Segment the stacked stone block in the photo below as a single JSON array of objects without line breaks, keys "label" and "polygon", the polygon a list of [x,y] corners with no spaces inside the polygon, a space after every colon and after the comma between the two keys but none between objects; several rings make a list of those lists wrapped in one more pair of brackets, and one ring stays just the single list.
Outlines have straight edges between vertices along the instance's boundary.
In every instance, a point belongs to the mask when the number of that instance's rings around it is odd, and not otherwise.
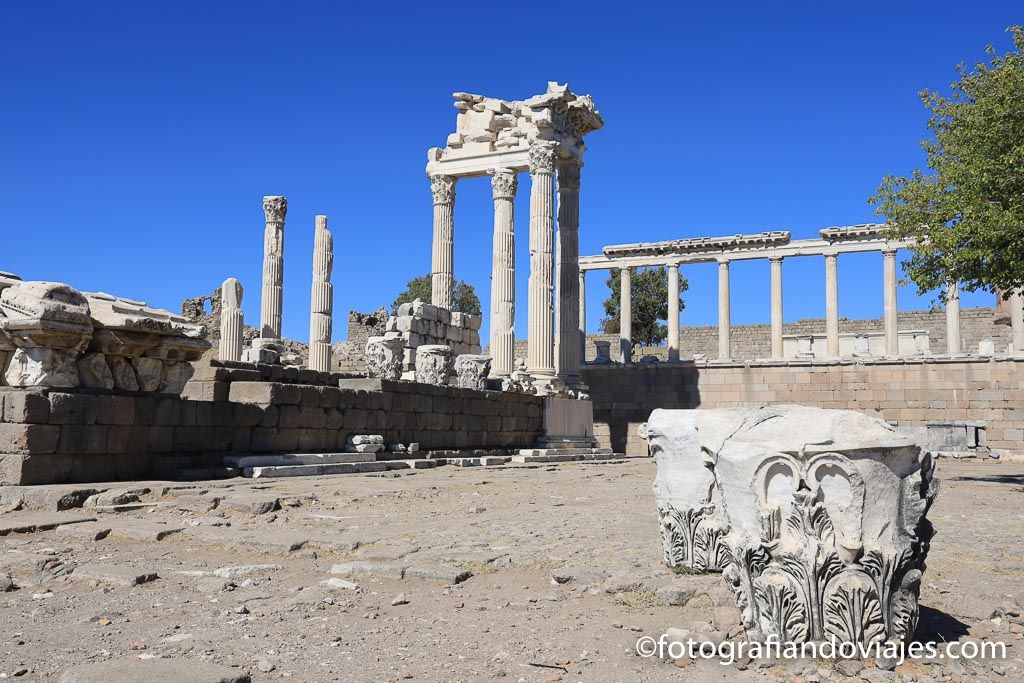
[{"label": "stacked stone block", "polygon": [[455,356],[466,354],[477,354],[481,352],[479,331],[483,320],[480,316],[457,312],[452,312],[445,308],[428,304],[418,299],[416,301],[400,305],[396,315],[388,319],[386,331],[401,333],[406,340],[406,370],[413,370],[415,366],[415,349],[424,345],[448,345]]}]

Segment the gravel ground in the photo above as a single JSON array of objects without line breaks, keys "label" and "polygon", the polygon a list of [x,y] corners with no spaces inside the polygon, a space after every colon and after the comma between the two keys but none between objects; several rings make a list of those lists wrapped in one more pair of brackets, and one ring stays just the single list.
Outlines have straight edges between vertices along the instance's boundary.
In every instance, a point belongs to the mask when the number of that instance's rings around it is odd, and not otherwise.
[{"label": "gravel ground", "polygon": [[[921,640],[997,640],[1007,644],[1007,658],[983,662],[906,663],[891,673],[860,662],[674,662],[636,656],[635,641],[676,627],[715,639],[742,637],[732,599],[718,576],[676,576],[663,566],[651,486],[655,464],[646,458],[622,462],[488,468],[445,467],[390,476],[354,476],[171,484],[164,482],[0,491],[0,585],[11,575],[10,591],[0,593],[0,676],[31,680],[157,680],[153,666],[165,666],[177,680],[237,680],[423,680],[602,681],[686,679],[704,681],[1023,680],[1021,581],[1024,576],[1024,464],[942,460],[938,473],[943,486],[930,516],[937,529],[923,583]],[[109,489],[81,507],[57,512],[85,488]]]}]

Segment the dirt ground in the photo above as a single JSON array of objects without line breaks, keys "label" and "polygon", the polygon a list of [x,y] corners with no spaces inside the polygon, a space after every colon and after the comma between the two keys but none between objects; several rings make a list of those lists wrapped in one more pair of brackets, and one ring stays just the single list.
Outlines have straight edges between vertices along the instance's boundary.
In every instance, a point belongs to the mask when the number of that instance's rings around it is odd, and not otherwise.
[{"label": "dirt ground", "polygon": [[[741,637],[736,609],[719,576],[677,576],[664,567],[651,485],[656,468],[649,458],[621,462],[487,468],[447,467],[389,475],[98,486],[0,491],[1,507],[20,509],[0,514],[0,590],[9,572],[12,586],[0,595],[0,676],[57,681],[68,669],[90,663],[124,662],[130,672],[157,659],[181,667],[180,680],[199,679],[188,667],[199,660],[223,665],[256,681],[402,680],[471,681],[497,678],[520,681],[730,680],[951,681],[1024,680],[1024,629],[1020,615],[1024,563],[1024,463],[942,461],[940,495],[930,515],[937,529],[922,587],[920,640],[1002,641],[1008,646],[1006,659],[902,664],[893,672],[856,662],[677,662],[637,656],[636,641],[674,627],[720,639]],[[84,506],[57,512],[85,488],[110,489]],[[64,681],[94,680],[66,674]]]}]

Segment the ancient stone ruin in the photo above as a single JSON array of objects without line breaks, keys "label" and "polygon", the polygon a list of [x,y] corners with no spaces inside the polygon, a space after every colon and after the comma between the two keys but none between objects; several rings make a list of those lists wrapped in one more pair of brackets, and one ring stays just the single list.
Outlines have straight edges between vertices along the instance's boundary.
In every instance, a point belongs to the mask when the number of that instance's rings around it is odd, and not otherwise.
[{"label": "ancient stone ruin", "polygon": [[933,530],[925,516],[936,494],[932,456],[884,421],[851,411],[792,406],[695,411],[654,410],[646,429],[659,470],[655,486],[667,562],[702,570],[722,569],[733,591],[749,639],[762,641],[772,635],[782,642],[836,641],[866,644],[888,641],[906,642],[913,634],[918,618],[918,593]]}]

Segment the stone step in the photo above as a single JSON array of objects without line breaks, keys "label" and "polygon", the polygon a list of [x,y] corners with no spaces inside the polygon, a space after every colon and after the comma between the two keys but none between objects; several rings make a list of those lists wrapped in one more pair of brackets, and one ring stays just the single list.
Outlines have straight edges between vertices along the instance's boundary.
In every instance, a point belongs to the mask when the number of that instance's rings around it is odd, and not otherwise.
[{"label": "stone step", "polygon": [[482,457],[453,457],[445,458],[446,463],[453,466],[462,467],[487,466],[494,466],[507,464],[511,460],[511,456],[484,456]]},{"label": "stone step", "polygon": [[518,455],[613,455],[613,450],[605,448],[534,448],[530,449],[521,449]]},{"label": "stone step", "polygon": [[346,463],[371,462],[377,460],[374,453],[354,453],[333,452],[329,453],[317,453],[257,454],[235,455],[224,456],[224,466],[240,468],[305,465],[316,465]]},{"label": "stone step", "polygon": [[539,463],[585,461],[599,461],[620,459],[624,457],[607,449],[592,449],[584,453],[561,453],[536,449],[529,451],[525,450],[511,459],[513,463]]},{"label": "stone step", "polygon": [[408,469],[427,469],[436,467],[445,463],[441,461],[428,459],[412,459],[345,463],[331,463],[320,465],[296,465],[247,467],[243,469],[243,476],[255,478],[357,474],[380,472],[391,470]]}]

